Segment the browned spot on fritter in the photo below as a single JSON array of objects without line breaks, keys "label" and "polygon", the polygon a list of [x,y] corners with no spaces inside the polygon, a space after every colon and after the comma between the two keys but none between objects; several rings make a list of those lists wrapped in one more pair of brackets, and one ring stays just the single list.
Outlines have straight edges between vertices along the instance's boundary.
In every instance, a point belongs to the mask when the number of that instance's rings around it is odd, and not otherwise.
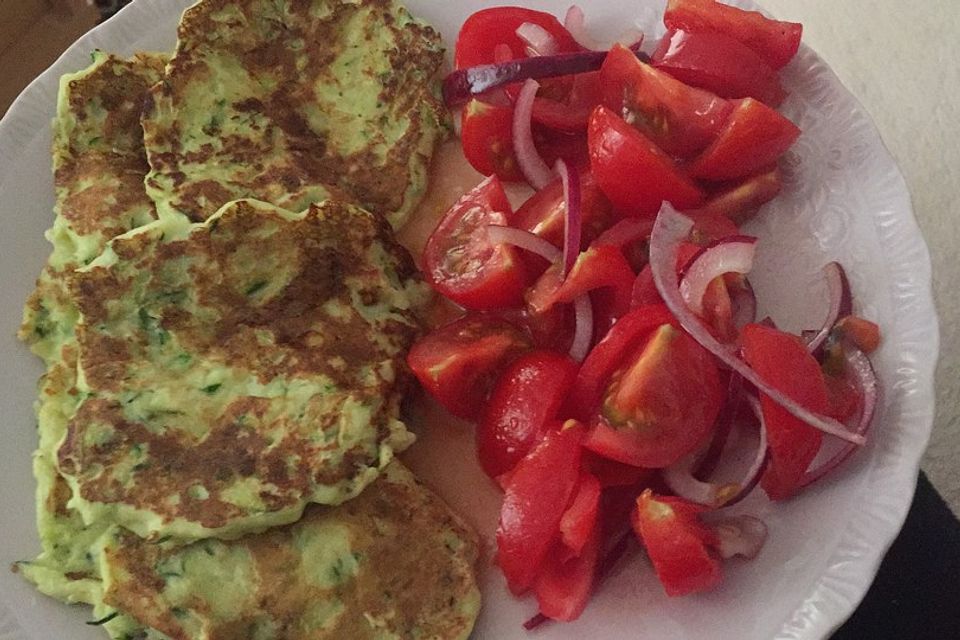
[{"label": "browned spot on fritter", "polygon": [[[316,198],[322,191],[384,215],[402,209],[411,179],[410,164],[425,163],[418,150],[423,134],[422,119],[445,120],[444,111],[429,85],[444,60],[436,31],[415,23],[399,25],[392,14],[397,6],[383,0],[320,3],[315,0],[287,0],[269,5],[257,0],[207,0],[186,11],[179,29],[179,45],[164,82],[155,87],[143,120],[155,188],[173,188],[173,206],[196,220],[207,218],[229,199],[254,197],[282,205]],[[400,139],[386,143],[381,123],[371,121],[363,134],[370,142],[359,152],[346,152],[331,145],[326,132],[311,124],[306,113],[317,103],[315,88],[339,81],[377,85],[383,115],[392,122],[410,122]],[[219,127],[211,128],[206,114],[192,115],[186,126],[211,138],[213,144],[186,145],[183,131],[170,130],[184,121],[169,122],[163,113],[176,112],[199,83],[205,86],[218,71],[207,65],[206,55],[226,56],[236,60],[253,79],[243,87],[250,94],[225,105],[225,118],[249,121],[258,134],[253,138],[219,134]],[[387,30],[396,46],[383,51],[390,71],[373,76],[368,69],[356,69],[356,77],[327,78],[331,65],[344,50],[348,22],[370,14],[362,28],[372,31]],[[220,194],[192,184],[207,181],[204,170],[213,165],[223,171]],[[243,19],[224,20],[221,12],[228,7],[242,13]],[[329,15],[319,19],[310,13],[320,5],[329,9]],[[387,144],[386,158],[380,157],[373,147]],[[355,71],[338,69],[341,76]]]},{"label": "browned spot on fritter", "polygon": [[[479,553],[476,537],[439,498],[418,484],[411,474],[396,462],[360,496],[336,508],[310,506],[300,522],[228,543],[204,542],[197,544],[245,548],[253,559],[256,578],[252,584],[234,585],[249,603],[238,618],[217,619],[203,593],[190,595],[186,604],[164,593],[155,568],[183,551],[164,549],[126,533],[107,550],[109,571],[113,581],[105,595],[105,602],[129,612],[143,624],[156,628],[176,640],[190,640],[181,622],[168,613],[175,607],[202,624],[210,640],[253,640],[256,628],[269,624],[278,640],[365,640],[381,637],[384,632],[402,638],[433,638],[439,640],[462,637],[472,624],[472,618],[456,609],[461,601],[474,597],[476,585],[472,569]],[[308,560],[298,548],[296,538],[332,524],[348,531],[349,549],[357,563],[356,575],[345,575],[340,583],[328,588],[320,586],[326,576],[307,575]],[[309,614],[318,603],[342,602],[342,613],[323,628],[310,627]],[[381,620],[385,629],[375,629],[370,620]]]}]

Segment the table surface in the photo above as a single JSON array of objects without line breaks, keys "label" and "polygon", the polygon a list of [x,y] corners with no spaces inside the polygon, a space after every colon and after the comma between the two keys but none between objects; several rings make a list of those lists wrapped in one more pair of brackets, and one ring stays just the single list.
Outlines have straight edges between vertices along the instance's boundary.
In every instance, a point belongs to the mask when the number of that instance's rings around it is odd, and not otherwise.
[{"label": "table surface", "polygon": [[[932,253],[935,294],[941,321],[941,357],[937,375],[938,414],[931,444],[922,465],[932,482],[955,512],[960,513],[960,389],[956,382],[960,365],[960,299],[951,285],[960,281],[960,261],[953,259],[953,247],[960,246],[960,227],[952,220],[960,208],[960,64],[960,4],[953,0],[929,0],[912,4],[898,0],[760,0],[763,5],[780,18],[804,23],[804,41],[819,52],[874,118],[885,141],[904,172],[912,194],[916,214]],[[0,27],[0,100],[0,115],[26,83],[51,63],[62,50],[94,23],[96,13],[78,1],[32,0],[1,8],[17,14]]]}]

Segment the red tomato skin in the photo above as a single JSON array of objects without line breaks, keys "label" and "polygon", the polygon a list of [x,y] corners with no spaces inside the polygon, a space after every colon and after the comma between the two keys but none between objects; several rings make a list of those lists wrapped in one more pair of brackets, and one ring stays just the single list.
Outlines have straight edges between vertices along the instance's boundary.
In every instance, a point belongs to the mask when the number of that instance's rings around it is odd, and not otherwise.
[{"label": "red tomato skin", "polygon": [[530,348],[530,340],[519,328],[502,319],[481,315],[468,315],[433,331],[416,342],[408,353],[407,360],[408,365],[423,387],[445,408],[454,415],[471,420],[478,416],[493,382],[507,363],[519,354]]},{"label": "red tomato skin", "polygon": [[722,583],[722,567],[720,561],[710,553],[709,547],[714,541],[714,535],[698,521],[698,515],[706,509],[677,498],[657,497],[648,488],[637,498],[636,505],[631,517],[631,523],[638,538],[645,547],[661,583],[668,596],[677,597],[710,590]]},{"label": "red tomato skin", "polygon": [[605,336],[591,351],[581,366],[567,402],[565,413],[584,421],[589,420],[599,406],[610,376],[618,369],[625,358],[650,335],[652,331],[667,322],[679,326],[675,318],[664,304],[635,308],[618,321]]},{"label": "red tomato skin", "polygon": [[502,180],[510,182],[518,182],[524,179],[515,156],[512,129],[513,111],[512,107],[486,103],[473,98],[463,107],[461,122],[461,139],[464,155],[473,168],[485,176],[496,175]]},{"label": "red tomato skin", "polygon": [[682,82],[711,92],[725,98],[741,98],[752,97],[774,107],[779,106],[786,96],[776,71],[754,52],[736,40],[722,33],[692,33],[684,31],[670,31],[665,35],[653,56],[654,66]]},{"label": "red tomato skin", "polygon": [[596,531],[598,520],[598,514],[602,487],[599,481],[590,473],[586,471],[581,471],[577,488],[572,501],[563,515],[560,522],[560,540],[570,555],[576,556],[580,555],[592,534]]},{"label": "red tomato skin", "polygon": [[715,141],[697,158],[688,167],[688,173],[693,177],[716,181],[729,180],[751,175],[776,162],[782,154],[790,148],[802,132],[790,121],[776,111],[755,100],[748,98],[739,102],[727,123]]},{"label": "red tomato skin", "polygon": [[652,273],[652,269],[649,264],[641,270],[636,279],[633,286],[631,298],[631,308],[636,308],[651,305],[663,304],[663,301],[655,284]]},{"label": "red tomato skin", "polygon": [[538,576],[558,531],[560,521],[578,484],[583,428],[577,425],[547,432],[545,437],[516,467],[506,488],[497,533],[498,562],[513,593],[519,595],[530,589]]},{"label": "red tomato skin", "polygon": [[584,466],[598,481],[603,489],[614,487],[632,487],[648,481],[654,474],[653,470],[642,469],[631,465],[623,464],[595,454],[589,451],[583,451]]},{"label": "red tomato skin", "polygon": [[495,51],[498,45],[506,45],[512,54],[512,59],[528,57],[526,51],[527,44],[516,35],[517,28],[524,22],[536,24],[550,33],[558,44],[558,52],[574,52],[582,50],[569,33],[553,15],[547,13],[519,7],[497,7],[480,10],[474,13],[462,24],[456,43],[454,60],[457,70],[483,64],[490,64],[497,61]]},{"label": "red tomato skin", "polygon": [[[557,178],[546,186],[532,195],[515,213],[515,226],[535,234],[561,248],[564,241],[566,209],[563,192],[562,182]],[[580,172],[582,229],[581,248],[585,247],[605,229],[607,228],[612,220],[612,209],[609,202],[600,190],[590,171]]]},{"label": "red tomato skin", "polygon": [[512,210],[498,178],[492,175],[455,203],[442,219],[427,241],[422,258],[425,278],[434,289],[457,304],[471,310],[490,310],[516,306],[521,303],[528,281],[528,275],[515,247],[508,245],[490,245],[482,228],[488,224],[507,225],[512,217]]},{"label": "red tomato skin", "polygon": [[541,614],[554,620],[569,622],[579,618],[586,606],[596,584],[599,561],[600,536],[595,526],[580,554],[571,558],[560,552],[550,554],[534,586]]},{"label": "red tomato skin", "polygon": [[551,129],[573,133],[585,131],[592,111],[601,101],[600,72],[588,72],[572,76],[569,93],[562,99],[543,97],[538,96],[534,101],[532,115],[533,121]]},{"label": "red tomato skin", "polygon": [[669,0],[664,17],[665,25],[671,29],[681,29],[692,32],[717,32],[726,34],[736,39],[753,50],[775,69],[781,69],[797,54],[802,36],[802,24],[768,19],[759,12],[747,11],[711,0]]},{"label": "red tomato skin", "polygon": [[681,210],[696,208],[702,203],[704,196],[700,189],[678,169],[672,160],[650,140],[607,108],[600,106],[593,111],[588,128],[588,145],[592,172],[598,184],[622,217],[654,217],[665,199]]},{"label": "red tomato skin", "polygon": [[734,107],[730,102],[706,91],[691,87],[643,62],[632,51],[621,45],[616,45],[609,53],[600,71],[604,105],[645,135],[667,154],[687,158],[704,149],[716,136]]},{"label": "red tomato skin", "polygon": [[[744,359],[764,380],[811,411],[825,415],[831,414],[828,389],[822,372],[816,360],[808,351],[805,344],[797,337],[760,324],[748,324],[742,331],[740,337]],[[761,485],[772,500],[784,500],[796,493],[808,468],[822,445],[822,432],[796,418],[765,395],[761,394],[761,404],[772,459],[761,481]]]},{"label": "red tomato skin", "polygon": [[656,329],[648,342],[628,357],[624,365],[611,377],[604,393],[601,415],[591,422],[591,428],[584,441],[585,448],[624,463],[646,468],[664,468],[674,463],[697,447],[709,434],[715,423],[723,401],[719,372],[713,356],[687,334],[668,323]]},{"label": "red tomato skin", "polygon": [[536,350],[520,356],[503,371],[493,389],[485,411],[476,431],[478,456],[484,471],[493,478],[512,470],[543,436],[548,423],[554,420],[577,374],[578,365],[568,357],[552,351]]}]

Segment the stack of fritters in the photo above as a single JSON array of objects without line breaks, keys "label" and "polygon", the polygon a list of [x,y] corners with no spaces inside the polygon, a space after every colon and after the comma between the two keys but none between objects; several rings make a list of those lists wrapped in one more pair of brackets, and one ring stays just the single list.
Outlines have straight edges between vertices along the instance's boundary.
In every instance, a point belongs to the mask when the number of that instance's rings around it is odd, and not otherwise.
[{"label": "stack of fritters", "polygon": [[195,639],[466,638],[480,606],[473,571],[478,542],[466,526],[392,457],[413,440],[398,417],[406,377],[402,359],[418,328],[414,312],[424,293],[408,255],[393,239],[390,224],[404,220],[424,189],[430,154],[444,131],[434,78],[443,55],[437,34],[388,0],[206,0],[185,12],[174,57],[141,54],[127,60],[97,52],[90,68],[63,78],[55,127],[56,218],[49,237],[55,249],[27,306],[21,336],[47,362],[38,404],[40,443],[35,459],[42,554],[19,568],[41,591],[65,601],[90,603],[111,637]]}]

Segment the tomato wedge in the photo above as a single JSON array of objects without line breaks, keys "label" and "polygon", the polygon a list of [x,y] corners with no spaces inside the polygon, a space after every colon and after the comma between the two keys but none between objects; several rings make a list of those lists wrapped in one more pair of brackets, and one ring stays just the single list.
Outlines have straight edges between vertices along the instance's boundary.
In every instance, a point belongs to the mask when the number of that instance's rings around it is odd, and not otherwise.
[{"label": "tomato wedge", "polygon": [[579,555],[567,558],[563,553],[552,553],[547,559],[534,587],[541,614],[552,619],[562,621],[571,621],[579,618],[587,604],[596,582],[599,563],[599,533],[595,526]]},{"label": "tomato wedge", "polygon": [[647,137],[667,154],[687,158],[704,149],[717,135],[733,108],[730,102],[711,93],[691,87],[639,60],[634,52],[621,45],[616,45],[607,56],[600,71],[604,104]]},{"label": "tomato wedge", "polygon": [[588,128],[588,144],[592,171],[597,183],[620,215],[628,217],[654,217],[659,210],[663,201],[669,201],[680,210],[696,208],[703,202],[703,194],[693,182],[677,169],[673,161],[649,139],[602,105],[593,111]]},{"label": "tomato wedge", "polygon": [[567,95],[561,98],[537,97],[534,101],[532,115],[533,121],[549,128],[573,133],[585,131],[592,111],[601,101],[601,81],[599,72],[588,72],[573,76],[570,81],[570,87]]},{"label": "tomato wedge", "polygon": [[790,148],[800,135],[801,130],[789,120],[773,109],[751,98],[747,98],[739,103],[716,140],[687,168],[690,176],[711,180],[729,180],[751,175],[775,163],[780,156]]},{"label": "tomato wedge", "polygon": [[522,301],[528,278],[524,264],[520,259],[516,248],[509,245],[494,245],[489,241],[486,231],[487,225],[508,225],[512,216],[512,210],[498,178],[492,175],[457,201],[445,215],[427,241],[424,251],[423,262],[426,280],[440,293],[465,308],[477,310],[487,310],[516,306]]},{"label": "tomato wedge", "polygon": [[[741,332],[741,342],[744,359],[765,381],[811,411],[825,415],[831,414],[828,390],[820,366],[801,340],[797,337],[760,324],[748,324]],[[773,501],[787,499],[797,491],[808,468],[822,445],[822,432],[796,418],[765,395],[761,395],[761,404],[772,461],[761,479],[761,485]]]},{"label": "tomato wedge", "polygon": [[580,555],[591,536],[597,528],[601,494],[601,484],[592,474],[586,471],[581,471],[579,482],[571,504],[564,513],[560,522],[560,540],[569,554],[575,556]]},{"label": "tomato wedge", "polygon": [[648,488],[637,499],[631,519],[635,534],[645,547],[659,579],[668,596],[675,597],[711,590],[722,582],[722,568],[720,560],[711,553],[710,548],[716,545],[715,534],[699,522],[699,516],[705,508],[678,498],[656,496]]},{"label": "tomato wedge", "polygon": [[664,324],[654,331],[649,340],[629,357],[626,364],[613,374],[604,392],[600,415],[593,422],[584,443],[585,447],[599,454],[621,462],[647,468],[662,468],[672,464],[697,447],[711,431],[721,408],[723,397],[718,369],[712,355],[684,332],[669,324]]},{"label": "tomato wedge", "polygon": [[673,323],[677,326],[675,318],[665,305],[659,304],[637,308],[631,311],[617,321],[602,340],[592,349],[582,364],[568,399],[566,412],[583,421],[589,420],[600,406],[603,394],[610,378],[627,356],[649,336],[651,332],[666,323]]},{"label": "tomato wedge", "polygon": [[[561,179],[557,178],[529,198],[517,211],[515,217],[515,227],[532,232],[559,247],[563,245],[565,229],[566,207]],[[581,247],[585,247],[610,224],[612,214],[611,205],[597,185],[591,172],[580,172],[582,234]]]},{"label": "tomato wedge", "polygon": [[508,47],[514,59],[527,57],[527,45],[515,32],[525,22],[538,25],[549,33],[557,44],[557,53],[580,51],[580,47],[556,17],[548,13],[517,7],[495,7],[474,12],[463,24],[456,40],[454,60],[457,70],[483,64],[490,64],[499,60],[496,51],[499,46]]},{"label": "tomato wedge", "polygon": [[522,181],[523,177],[514,152],[512,131],[513,107],[489,104],[478,99],[472,99],[463,107],[461,123],[461,139],[464,155],[468,161],[476,170],[484,175],[496,175],[501,179],[507,181]]},{"label": "tomato wedge", "polygon": [[736,40],[722,33],[691,33],[684,31],[670,31],[664,37],[652,58],[656,68],[687,84],[704,89],[726,98],[739,98],[752,97],[774,107],[778,106],[786,96],[776,72],[753,51]]},{"label": "tomato wedge", "polygon": [[547,350],[537,350],[522,355],[504,370],[493,389],[485,412],[476,430],[478,457],[484,470],[492,479],[511,470],[543,436],[548,423],[556,419],[559,410],[577,374],[578,365],[566,356]]},{"label": "tomato wedge", "polygon": [[755,175],[747,177],[740,182],[720,188],[711,195],[702,210],[726,216],[739,225],[751,218],[758,208],[776,197],[782,189],[783,184],[782,175],[779,167],[775,166]]},{"label": "tomato wedge", "polygon": [[549,430],[544,438],[517,466],[506,487],[497,534],[498,561],[512,592],[519,595],[532,587],[558,532],[561,519],[577,486],[581,453],[582,426],[571,422],[558,430]]},{"label": "tomato wedge", "polygon": [[495,380],[505,366],[516,356],[530,348],[530,339],[516,326],[504,320],[491,316],[475,314],[466,316],[439,328],[417,341],[406,356],[409,367],[425,389],[445,408],[453,414],[466,419],[473,419],[477,417]]},{"label": "tomato wedge", "polygon": [[712,0],[669,0],[664,17],[664,22],[668,28],[697,32],[711,32],[722,33],[734,38],[750,48],[763,58],[773,69],[781,69],[797,54],[802,36],[802,24],[772,20],[755,11],[747,11]]}]

